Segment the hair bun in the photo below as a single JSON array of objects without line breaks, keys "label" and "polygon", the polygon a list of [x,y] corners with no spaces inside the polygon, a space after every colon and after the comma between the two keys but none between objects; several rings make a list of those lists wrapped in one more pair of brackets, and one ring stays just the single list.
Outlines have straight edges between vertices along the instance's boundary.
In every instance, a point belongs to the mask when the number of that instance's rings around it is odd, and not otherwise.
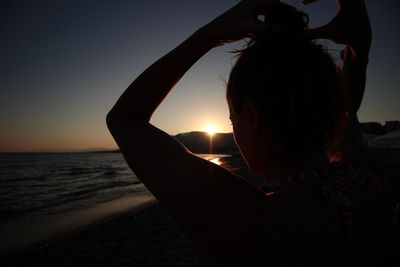
[{"label": "hair bun", "polygon": [[271,25],[280,25],[284,27],[288,30],[292,32],[303,32],[306,27],[307,27],[309,22],[309,18],[307,14],[303,12],[298,10],[292,6],[282,3],[280,3],[277,7],[273,8],[268,14],[266,14],[264,22]]}]

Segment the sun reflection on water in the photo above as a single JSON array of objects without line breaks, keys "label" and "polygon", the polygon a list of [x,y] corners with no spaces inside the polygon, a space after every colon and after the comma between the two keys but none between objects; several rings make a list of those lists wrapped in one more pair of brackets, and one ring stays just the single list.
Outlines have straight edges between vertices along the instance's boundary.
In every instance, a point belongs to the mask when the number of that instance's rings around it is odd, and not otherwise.
[{"label": "sun reflection on water", "polygon": [[211,159],[210,161],[215,164],[220,165],[223,163],[220,161],[220,158],[213,158],[215,159]]}]

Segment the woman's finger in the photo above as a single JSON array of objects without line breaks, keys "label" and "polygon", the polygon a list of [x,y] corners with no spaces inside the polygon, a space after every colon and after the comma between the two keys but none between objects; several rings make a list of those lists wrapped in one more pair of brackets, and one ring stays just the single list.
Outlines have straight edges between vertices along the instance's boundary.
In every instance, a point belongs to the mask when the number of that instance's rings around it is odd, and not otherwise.
[{"label": "woman's finger", "polygon": [[316,39],[328,39],[329,37],[329,33],[327,29],[327,27],[326,25],[324,26],[312,29],[306,29],[305,32],[306,36],[311,39],[313,40]]},{"label": "woman's finger", "polygon": [[319,0],[305,0],[301,3],[303,3],[303,5],[307,5],[315,2]]}]

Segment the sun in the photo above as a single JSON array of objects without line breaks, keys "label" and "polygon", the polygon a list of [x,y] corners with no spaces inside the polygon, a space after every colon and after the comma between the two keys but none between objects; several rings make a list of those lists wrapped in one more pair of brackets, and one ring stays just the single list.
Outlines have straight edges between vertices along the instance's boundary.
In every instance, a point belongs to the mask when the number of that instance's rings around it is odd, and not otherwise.
[{"label": "sun", "polygon": [[216,127],[213,125],[208,125],[205,129],[206,132],[211,136],[218,131]]}]

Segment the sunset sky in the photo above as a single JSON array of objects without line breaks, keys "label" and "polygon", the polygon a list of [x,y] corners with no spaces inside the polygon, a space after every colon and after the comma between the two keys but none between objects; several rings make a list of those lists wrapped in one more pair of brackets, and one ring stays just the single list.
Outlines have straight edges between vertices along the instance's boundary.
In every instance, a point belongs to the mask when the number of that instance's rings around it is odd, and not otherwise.
[{"label": "sunset sky", "polygon": [[[147,67],[182,42],[196,30],[237,3],[237,0],[200,0],[104,1],[87,0],[17,1],[7,0],[2,2],[0,14],[1,49],[0,66],[0,152],[13,151],[66,151],[96,148],[117,148],[104,122],[106,114],[129,84]],[[204,129],[213,124],[220,132],[231,132],[223,79],[227,80],[234,60],[228,51],[240,47],[244,42],[214,49],[196,63],[157,110],[150,122],[170,134]],[[360,121],[375,121],[400,120],[400,40],[398,28],[400,24],[400,3],[396,0],[366,0],[373,29],[374,38],[370,56],[366,92],[359,114]],[[304,8],[300,1],[282,1],[289,3],[309,13],[312,27],[327,23],[337,12],[336,0],[322,0]],[[335,54],[341,48],[326,41]]]}]

